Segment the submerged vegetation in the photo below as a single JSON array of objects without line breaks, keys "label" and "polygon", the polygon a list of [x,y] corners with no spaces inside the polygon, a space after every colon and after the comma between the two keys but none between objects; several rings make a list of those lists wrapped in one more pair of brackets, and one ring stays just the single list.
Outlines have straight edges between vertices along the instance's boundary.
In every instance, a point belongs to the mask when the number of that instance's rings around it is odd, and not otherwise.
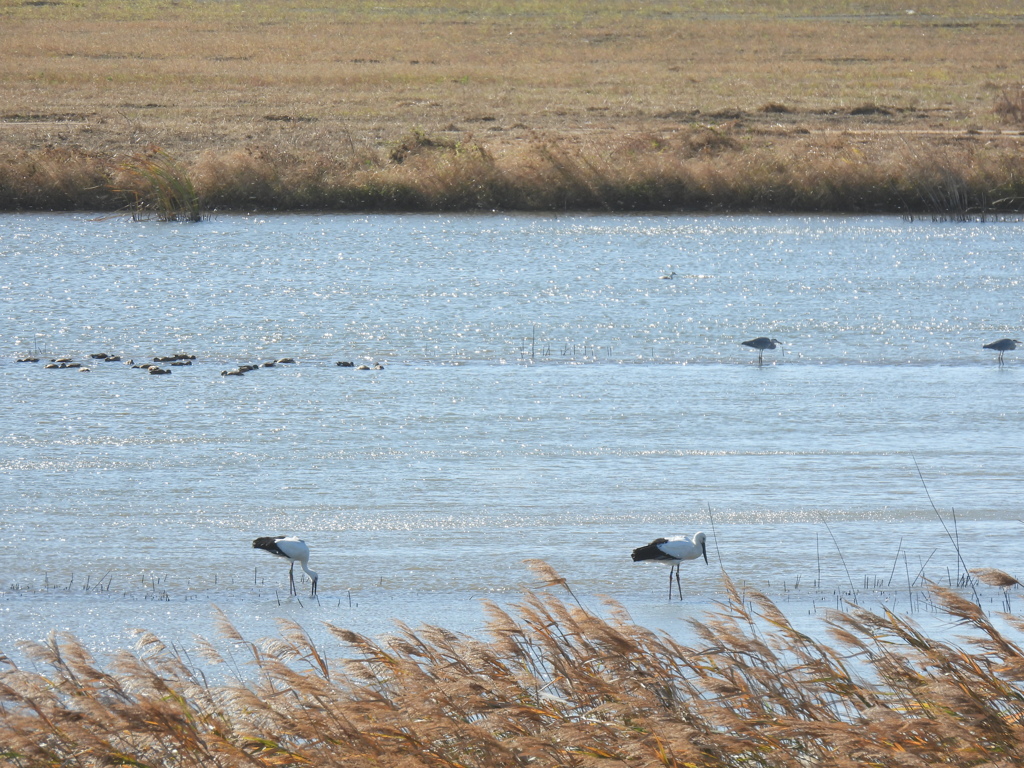
[{"label": "submerged vegetation", "polygon": [[[690,647],[633,624],[618,605],[606,619],[544,591],[529,594],[511,611],[489,604],[488,639],[459,635],[438,627],[399,627],[395,636],[376,640],[328,625],[341,647],[340,659],[329,658],[296,623],[284,622],[280,638],[254,643],[222,620],[229,653],[200,640],[200,661],[145,634],[136,653],[122,652],[108,664],[99,663],[79,641],[64,635],[24,649],[40,672],[17,667],[8,659],[0,677],[0,760],[10,766],[375,766],[673,766],[1017,766],[1024,760],[1024,650],[995,626],[980,607],[952,589],[933,587],[933,600],[971,637],[963,647],[929,637],[905,617],[851,607],[828,618],[831,646],[798,630],[767,597],[740,589],[725,579],[725,598],[718,611],[692,627],[699,642]],[[984,570],[974,574],[994,587],[1015,588],[1019,583],[1003,572]],[[533,566],[552,587],[565,581],[539,562]],[[1005,615],[1012,628],[1024,631],[1024,619]],[[208,675],[225,668],[224,682],[210,682]],[[237,668],[239,652],[248,657],[246,670]]]}]

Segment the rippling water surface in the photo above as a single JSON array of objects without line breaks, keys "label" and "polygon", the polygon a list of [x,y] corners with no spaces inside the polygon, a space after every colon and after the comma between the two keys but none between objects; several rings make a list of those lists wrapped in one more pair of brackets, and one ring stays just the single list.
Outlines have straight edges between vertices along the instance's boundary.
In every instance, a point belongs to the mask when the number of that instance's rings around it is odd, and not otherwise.
[{"label": "rippling water surface", "polygon": [[[995,566],[1020,575],[1023,350],[1007,353],[1003,368],[982,343],[1024,333],[1024,224],[908,222],[895,218],[624,216],[229,216],[189,227],[67,215],[0,216],[0,466],[5,492],[0,503],[0,652],[67,628],[101,651],[125,646],[137,625],[185,643],[192,632],[213,633],[215,605],[249,634],[272,634],[276,617],[297,618],[312,629],[325,620],[375,635],[389,630],[393,618],[475,632],[482,626],[481,597],[507,603],[537,581],[522,562],[537,557],[556,567],[591,608],[610,595],[642,623],[678,632],[720,598],[720,568],[810,617],[846,598],[922,612],[921,579],[948,582],[966,567]],[[684,564],[684,601],[667,601],[667,567],[632,564],[628,552],[655,536],[709,532],[711,561]],[[298,533],[310,543],[321,582],[319,601],[287,598],[287,565],[249,547],[255,535]],[[158,377],[124,364],[179,352],[196,355],[195,363]],[[762,334],[785,342],[758,367],[757,353],[738,342]],[[221,371],[284,357],[298,361],[234,377]],[[60,355],[88,364],[89,373],[42,368]],[[382,371],[338,367],[337,361],[384,365]],[[123,362],[92,362],[96,352],[119,354]]]}]

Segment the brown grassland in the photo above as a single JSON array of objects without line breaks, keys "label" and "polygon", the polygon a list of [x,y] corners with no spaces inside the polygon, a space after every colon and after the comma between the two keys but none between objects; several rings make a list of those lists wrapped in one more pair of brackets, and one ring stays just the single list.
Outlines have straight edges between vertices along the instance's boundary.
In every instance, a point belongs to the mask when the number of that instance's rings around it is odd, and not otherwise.
[{"label": "brown grassland", "polygon": [[[999,630],[978,606],[949,588],[932,588],[933,603],[974,638],[960,646],[926,636],[907,618],[851,607],[828,618],[832,646],[801,633],[764,595],[740,591],[726,580],[726,597],[717,612],[693,627],[698,642],[689,647],[637,626],[614,605],[606,619],[544,591],[530,593],[511,611],[490,605],[488,637],[475,639],[436,627],[398,627],[395,636],[374,640],[328,625],[342,652],[334,659],[295,623],[283,624],[280,637],[254,644],[222,620],[226,652],[202,640],[197,660],[149,635],[141,635],[139,650],[100,663],[74,638],[62,635],[28,648],[32,670],[0,657],[0,765],[22,768],[128,766],[217,768],[291,766],[362,768],[482,768],[540,766],[778,767],[933,766],[1017,768],[1024,763],[1024,649]],[[983,569],[974,575],[997,590],[1021,586],[1004,572]],[[565,583],[543,563],[534,566],[551,588]],[[1015,631],[1024,630],[1024,619],[1005,616]],[[211,682],[207,675],[226,668],[222,681]]]},{"label": "brown grassland", "polygon": [[1024,205],[1024,45],[1024,12],[1018,0],[676,0],[528,0],[500,4],[489,0],[346,0],[0,0],[0,210],[117,210],[134,203],[189,217],[199,210],[550,210],[881,211],[949,215],[1020,211]]}]

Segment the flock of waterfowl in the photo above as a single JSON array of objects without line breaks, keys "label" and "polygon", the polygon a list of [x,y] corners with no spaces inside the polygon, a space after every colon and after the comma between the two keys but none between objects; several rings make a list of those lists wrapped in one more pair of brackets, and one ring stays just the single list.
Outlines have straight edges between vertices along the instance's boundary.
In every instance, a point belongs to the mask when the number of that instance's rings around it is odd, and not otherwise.
[{"label": "flock of waterfowl", "polygon": [[[190,366],[197,356],[179,353],[174,355],[153,358],[152,362],[136,363],[130,359],[123,362],[133,368],[146,369],[153,375],[162,375],[171,373],[170,367]],[[240,376],[257,369],[297,363],[294,358],[287,357],[260,363],[246,364],[221,372],[221,376]],[[740,344],[758,350],[758,365],[763,365],[763,355],[766,350],[782,349],[784,355],[783,342],[775,338],[762,336],[742,342]],[[998,365],[1004,365],[1004,352],[1014,350],[1023,342],[1010,338],[1005,338],[983,345],[983,349],[989,349],[998,352]],[[44,367],[52,369],[76,369],[85,373],[91,369],[81,362],[75,362],[71,357],[52,358]],[[359,370],[382,370],[384,366],[380,363],[356,365],[353,361],[338,361],[334,365]],[[121,356],[105,353],[93,353],[88,357],[95,362],[121,362]],[[17,362],[38,363],[41,358],[29,356],[18,359]],[[167,364],[168,368],[160,368],[161,364]]]},{"label": "flock of waterfowl", "polygon": [[[121,362],[133,368],[147,370],[150,375],[168,375],[173,367],[191,366],[196,359],[195,355],[180,353],[172,355],[154,357],[152,361],[136,363],[133,359],[124,360],[119,355],[104,353],[94,353],[89,355],[91,363],[76,362],[70,357],[52,358],[43,366],[48,369],[74,369],[85,373],[91,370],[87,365],[108,362]],[[221,376],[242,376],[251,371],[283,365],[297,364],[298,360],[289,357],[264,362],[240,365],[236,368],[221,371]],[[383,370],[384,366],[380,363],[356,365],[353,361],[338,361],[335,366],[352,368],[356,370]],[[41,359],[32,355],[16,359],[20,363],[39,363]]]}]

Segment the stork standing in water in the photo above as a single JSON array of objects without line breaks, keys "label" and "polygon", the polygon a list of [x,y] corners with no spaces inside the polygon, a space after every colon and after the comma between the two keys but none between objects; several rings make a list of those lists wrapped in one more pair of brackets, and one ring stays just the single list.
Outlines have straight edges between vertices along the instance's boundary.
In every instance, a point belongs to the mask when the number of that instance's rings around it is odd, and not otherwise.
[{"label": "stork standing in water", "polygon": [[742,342],[740,343],[745,346],[751,347],[759,351],[759,366],[763,364],[763,352],[766,350],[773,350],[782,346],[782,342],[777,339],[766,337],[759,337],[754,339]]},{"label": "stork standing in water", "polygon": [[311,597],[316,596],[317,592],[318,575],[308,567],[309,549],[305,542],[294,536],[273,536],[271,537],[261,537],[254,540],[252,544],[253,548],[261,549],[289,560],[290,564],[289,576],[290,580],[290,594],[297,594],[294,578],[294,565],[297,561],[304,571],[311,579]]},{"label": "stork standing in water", "polygon": [[983,349],[991,349],[999,352],[998,359],[999,365],[1003,365],[1004,361],[1003,356],[1005,351],[1012,351],[1023,342],[1017,340],[1008,338],[1004,338],[991,343],[983,345]]},{"label": "stork standing in water", "polygon": [[649,544],[633,550],[631,559],[635,562],[651,560],[670,564],[669,583],[669,599],[671,599],[673,569],[680,600],[682,598],[679,571],[679,566],[682,561],[693,560],[702,556],[707,564],[706,535],[702,532],[698,532],[691,538],[684,536],[672,539],[662,538],[657,538]]}]

